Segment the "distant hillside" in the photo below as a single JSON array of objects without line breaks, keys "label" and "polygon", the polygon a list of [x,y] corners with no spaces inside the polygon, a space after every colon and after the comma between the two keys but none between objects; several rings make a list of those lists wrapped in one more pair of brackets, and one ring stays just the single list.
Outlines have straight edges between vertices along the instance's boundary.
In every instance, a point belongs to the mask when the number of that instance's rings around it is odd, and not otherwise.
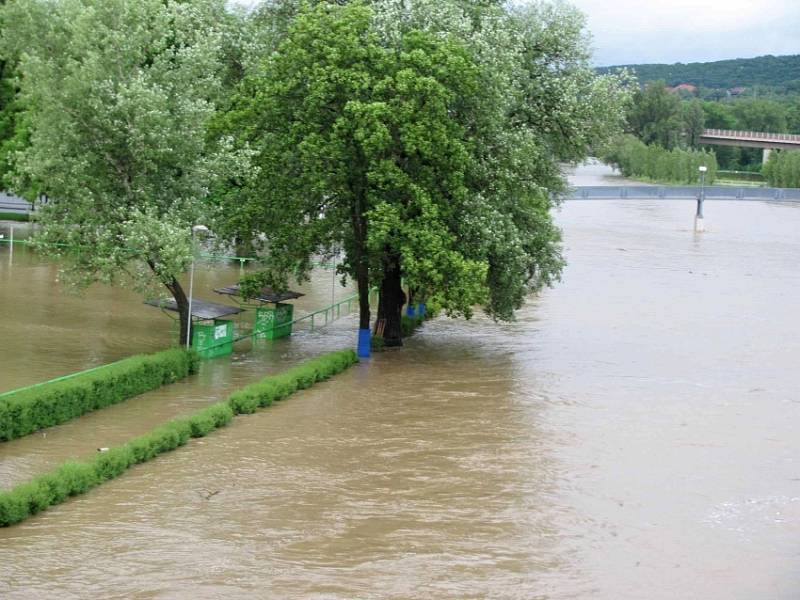
[{"label": "distant hillside", "polygon": [[776,92],[800,93],[800,55],[780,56],[768,55],[749,59],[736,59],[702,63],[649,64],[624,65],[599,68],[600,72],[615,71],[623,66],[635,72],[641,85],[651,81],[664,80],[669,87],[687,83],[703,88],[726,89],[741,87],[765,86]]}]

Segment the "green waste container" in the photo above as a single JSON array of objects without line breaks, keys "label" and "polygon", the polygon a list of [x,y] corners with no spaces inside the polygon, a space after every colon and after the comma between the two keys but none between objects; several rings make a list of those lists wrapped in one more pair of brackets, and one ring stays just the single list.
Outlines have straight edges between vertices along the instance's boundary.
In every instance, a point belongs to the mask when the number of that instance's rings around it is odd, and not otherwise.
[{"label": "green waste container", "polygon": [[233,321],[216,319],[211,322],[200,322],[192,324],[192,337],[193,347],[202,358],[213,358],[231,353],[233,349],[234,325]]},{"label": "green waste container", "polygon": [[254,333],[258,339],[265,339],[272,340],[282,338],[290,335],[292,331],[293,311],[293,304],[278,303],[273,306],[261,306],[256,309],[256,317],[254,329]]}]

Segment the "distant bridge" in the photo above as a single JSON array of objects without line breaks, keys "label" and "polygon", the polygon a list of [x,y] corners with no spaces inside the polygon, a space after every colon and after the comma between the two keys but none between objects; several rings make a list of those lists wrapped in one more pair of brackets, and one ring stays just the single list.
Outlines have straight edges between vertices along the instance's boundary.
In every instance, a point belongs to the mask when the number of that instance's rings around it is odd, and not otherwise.
[{"label": "distant bridge", "polygon": [[[566,196],[566,200],[616,200],[620,199],[643,200],[696,200],[700,192],[700,186],[663,186],[652,185],[648,186],[588,186],[572,187]],[[768,188],[724,186],[704,186],[704,200],[774,201],[785,202],[800,202],[800,189],[788,188]]]},{"label": "distant bridge", "polygon": [[800,150],[800,135],[731,130],[711,129],[705,129],[697,141],[702,144],[760,148],[764,150],[763,155],[763,162],[767,161],[770,151],[774,149],[791,150]]}]

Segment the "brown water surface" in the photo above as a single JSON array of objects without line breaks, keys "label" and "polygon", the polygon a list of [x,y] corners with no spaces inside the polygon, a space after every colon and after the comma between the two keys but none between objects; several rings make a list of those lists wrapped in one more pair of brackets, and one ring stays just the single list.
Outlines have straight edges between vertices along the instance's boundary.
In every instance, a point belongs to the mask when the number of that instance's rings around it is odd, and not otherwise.
[{"label": "brown water surface", "polygon": [[[429,323],[401,350],[383,353],[328,382],[146,464],[87,494],[0,533],[0,598],[297,598],[742,599],[793,599],[800,588],[800,385],[796,371],[800,360],[800,205],[710,202],[706,210],[709,232],[693,234],[691,202],[626,201],[567,203],[559,213],[569,264],[561,284],[529,302],[515,324],[439,319]],[[79,438],[107,430],[110,441],[166,417],[172,401],[183,407],[209,401],[280,363],[351,343],[353,322],[344,320],[322,334],[305,334],[213,365],[193,382],[169,387],[148,398],[102,411],[56,429],[62,445],[50,452],[35,438],[21,442],[0,467],[5,478],[33,472],[61,456],[93,450]]]}]

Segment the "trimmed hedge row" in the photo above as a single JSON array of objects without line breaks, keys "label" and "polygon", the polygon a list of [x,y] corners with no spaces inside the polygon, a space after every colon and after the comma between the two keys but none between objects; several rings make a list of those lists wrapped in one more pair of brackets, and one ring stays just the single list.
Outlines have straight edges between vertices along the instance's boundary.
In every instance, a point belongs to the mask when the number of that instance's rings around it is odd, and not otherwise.
[{"label": "trimmed hedge row", "polygon": [[0,220],[9,221],[27,222],[31,220],[29,213],[25,213],[5,212],[0,211]]},{"label": "trimmed hedge row", "polygon": [[83,493],[121,474],[133,465],[150,460],[158,455],[184,445],[191,438],[203,437],[216,429],[228,424],[236,414],[248,414],[282,399],[300,389],[304,389],[346,369],[358,361],[355,352],[347,350],[327,354],[278,375],[268,377],[232,394],[228,399],[205,408],[188,417],[175,419],[123,445],[99,454],[87,461],[67,461],[52,471],[0,493],[0,526],[8,526],[19,522],[69,498]]},{"label": "trimmed hedge row", "polygon": [[0,398],[0,441],[6,441],[27,435],[40,429],[59,424],[92,411],[121,402],[135,396],[181,379],[197,370],[198,360],[197,354],[179,347],[151,354],[133,356],[90,372],[24,389]]}]

